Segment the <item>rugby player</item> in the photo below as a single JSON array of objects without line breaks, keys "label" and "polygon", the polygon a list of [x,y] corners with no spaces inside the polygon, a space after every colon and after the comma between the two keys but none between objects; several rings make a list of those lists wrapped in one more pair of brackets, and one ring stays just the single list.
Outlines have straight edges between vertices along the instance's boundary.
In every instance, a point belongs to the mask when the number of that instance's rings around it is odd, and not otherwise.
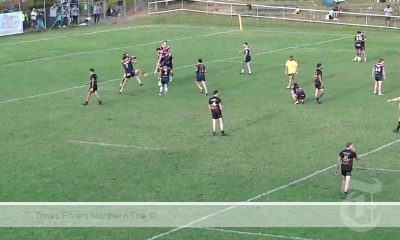
[{"label": "rugby player", "polygon": [[246,41],[243,45],[244,48],[243,53],[244,57],[243,60],[243,64],[241,72],[241,74],[244,74],[245,72],[245,65],[247,68],[248,74],[252,74],[250,63],[251,63],[251,58],[250,49],[247,42]]},{"label": "rugby player", "polygon": [[292,97],[295,104],[300,104],[298,103],[304,104],[305,96],[306,96],[304,90],[302,88],[301,89],[297,83],[294,83],[291,92]]},{"label": "rugby player", "polygon": [[358,30],[354,38],[355,48],[355,56],[353,60],[354,62],[356,61],[361,62],[361,58],[364,44],[364,38],[363,34],[359,31]]},{"label": "rugby player", "polygon": [[170,66],[164,65],[163,65],[160,70],[159,73],[160,78],[159,76],[160,81],[159,86],[160,84],[159,95],[159,96],[166,95],[168,91],[168,87],[171,77],[170,72],[171,74],[171,68],[168,67]]},{"label": "rugby player", "polygon": [[375,96],[377,94],[381,96],[382,94],[383,96],[382,89],[382,83],[386,78],[386,76],[384,64],[384,59],[382,58],[380,58],[378,62],[378,63],[375,64],[372,69],[372,78],[376,79],[375,80],[374,88],[374,92]]},{"label": "rugby player", "polygon": [[[400,97],[396,97],[398,98],[394,98],[386,101],[390,102],[394,102],[399,104],[399,113],[400,111]],[[400,116],[399,114],[398,124],[396,129],[394,129],[394,132],[397,133],[400,131]]]},{"label": "rugby player", "polygon": [[135,69],[134,67],[134,63],[136,63],[136,58],[135,56],[131,56],[127,54],[124,54],[122,58],[122,63],[124,70],[124,76],[122,81],[120,84],[119,94],[120,92],[121,94],[129,78],[137,77],[136,78],[139,84],[139,86],[143,86],[143,84],[139,76],[143,76],[146,77],[149,75],[140,69]]},{"label": "rugby player", "polygon": [[91,96],[95,95],[98,100],[99,105],[103,104],[102,103],[102,101],[101,101],[97,91],[98,87],[97,86],[97,76],[93,68],[92,67],[89,71],[90,76],[88,84],[89,86],[88,92],[85,101],[86,102],[82,104],[84,105],[88,105],[89,101],[91,97]]},{"label": "rugby player", "polygon": [[298,72],[298,65],[297,61],[295,61],[292,55],[291,55],[287,61],[286,60],[285,67],[285,74],[289,75],[288,76],[288,84],[287,89],[289,89],[291,88],[293,83],[294,83],[294,77]]},{"label": "rugby player", "polygon": [[353,145],[350,141],[346,145],[345,149],[339,153],[338,161],[336,167],[336,175],[339,175],[339,166],[341,169],[341,173],[343,177],[342,184],[343,199],[346,199],[348,192],[349,192],[350,180],[353,167],[353,160],[358,160],[358,157]]},{"label": "rugby player", "polygon": [[214,136],[218,135],[216,133],[216,125],[218,121],[220,129],[222,136],[228,135],[224,132],[223,118],[222,113],[222,102],[220,98],[219,99],[219,94],[218,90],[214,90],[213,92],[213,96],[209,99],[208,103],[209,105],[209,109],[211,110],[212,120],[212,135]]},{"label": "rugby player", "polygon": [[315,93],[315,98],[317,103],[320,104],[321,104],[320,99],[323,95],[324,93],[323,79],[322,74],[322,64],[320,63],[318,63],[316,67],[317,67],[314,73],[314,77]]},{"label": "rugby player", "polygon": [[200,90],[200,91],[206,95],[208,95],[208,90],[207,90],[205,74],[208,71],[203,63],[203,61],[200,57],[198,60],[198,62],[196,65],[196,84]]}]

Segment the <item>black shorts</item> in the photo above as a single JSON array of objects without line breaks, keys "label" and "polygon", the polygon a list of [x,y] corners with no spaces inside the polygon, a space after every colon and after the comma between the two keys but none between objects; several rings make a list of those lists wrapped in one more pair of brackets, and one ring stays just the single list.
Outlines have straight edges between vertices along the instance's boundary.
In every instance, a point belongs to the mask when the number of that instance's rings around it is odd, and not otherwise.
[{"label": "black shorts", "polygon": [[196,81],[205,81],[206,79],[205,80],[205,75],[203,74],[198,74],[196,77]]},{"label": "black shorts", "polygon": [[218,119],[222,118],[222,112],[219,110],[213,110],[211,111],[212,115],[212,119]]},{"label": "black shorts", "polygon": [[341,172],[342,175],[345,176],[352,176],[351,172],[352,174],[352,169],[342,169]]},{"label": "black shorts", "polygon": [[288,76],[294,77],[295,75],[295,73],[292,73],[288,74]]},{"label": "black shorts", "polygon": [[94,92],[97,91],[97,85],[95,85],[92,87],[92,91],[90,90],[91,88],[89,88],[89,92]]},{"label": "black shorts", "polygon": [[251,56],[246,56],[244,60],[245,63],[247,63],[251,61]]},{"label": "black shorts", "polygon": [[355,44],[355,49],[358,50],[362,50],[363,48],[361,44]]},{"label": "black shorts", "polygon": [[302,100],[304,100],[306,96],[304,95],[306,94],[296,94],[296,98]]},{"label": "black shorts", "polygon": [[167,78],[161,78],[161,84],[166,85],[168,85],[170,81],[169,77]]},{"label": "black shorts", "polygon": [[381,75],[375,75],[375,80],[378,81],[382,81],[383,80],[383,76]]},{"label": "black shorts", "polygon": [[126,72],[125,75],[126,78],[130,78],[135,76],[135,71],[131,71],[133,72]]}]

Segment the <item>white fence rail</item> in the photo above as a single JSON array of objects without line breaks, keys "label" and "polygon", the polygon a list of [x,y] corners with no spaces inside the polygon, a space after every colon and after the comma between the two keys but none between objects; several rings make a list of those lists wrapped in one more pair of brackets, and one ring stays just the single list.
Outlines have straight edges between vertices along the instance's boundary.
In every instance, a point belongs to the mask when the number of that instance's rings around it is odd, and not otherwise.
[{"label": "white fence rail", "polygon": [[[162,0],[160,1],[153,1],[148,3],[148,14],[155,14],[179,11],[186,11],[220,15],[235,16],[239,15],[247,17],[273,19],[317,23],[344,25],[361,26],[368,27],[385,28],[386,18],[384,15],[380,15],[367,13],[337,12],[337,19],[327,20],[328,11],[317,10],[313,9],[298,9],[300,10],[297,14],[293,14],[296,8],[292,7],[270,6],[253,4],[255,5],[214,1],[192,0]],[[400,16],[394,16],[390,18],[390,26],[387,28],[400,29]]]}]

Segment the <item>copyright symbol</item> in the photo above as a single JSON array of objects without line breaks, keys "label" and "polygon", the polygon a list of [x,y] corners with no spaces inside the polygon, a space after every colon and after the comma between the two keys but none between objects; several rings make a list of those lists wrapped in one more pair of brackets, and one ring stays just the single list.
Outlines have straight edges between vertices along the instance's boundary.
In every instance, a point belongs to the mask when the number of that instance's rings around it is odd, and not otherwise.
[{"label": "copyright symbol", "polygon": [[156,213],[152,212],[150,212],[149,215],[150,219],[155,219],[156,217]]}]

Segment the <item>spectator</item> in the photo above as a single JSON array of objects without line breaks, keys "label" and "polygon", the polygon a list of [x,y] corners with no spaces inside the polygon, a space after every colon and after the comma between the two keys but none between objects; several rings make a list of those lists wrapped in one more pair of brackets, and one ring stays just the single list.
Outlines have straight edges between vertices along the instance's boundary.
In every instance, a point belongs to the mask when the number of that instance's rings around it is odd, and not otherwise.
[{"label": "spectator", "polygon": [[66,27],[69,26],[69,8],[63,7],[62,9],[60,21],[61,21],[61,25],[62,27]]},{"label": "spectator", "polygon": [[296,7],[294,11],[291,13],[294,15],[296,15],[300,13],[300,11],[299,7]]},{"label": "spectator", "polygon": [[43,30],[45,29],[44,22],[44,13],[43,9],[38,9],[37,14],[37,27],[39,30]]},{"label": "spectator", "polygon": [[94,23],[98,23],[99,21],[101,10],[100,2],[93,2],[92,5],[93,10],[92,8],[93,13]]},{"label": "spectator", "polygon": [[388,27],[390,26],[390,21],[393,14],[393,10],[391,6],[389,4],[385,7],[384,11],[385,19],[385,26]]},{"label": "spectator", "polygon": [[49,11],[49,15],[50,21],[51,26],[55,26],[53,25],[55,24],[57,19],[58,7],[56,3],[55,3],[50,7]]},{"label": "spectator", "polygon": [[71,10],[71,14],[73,19],[72,21],[73,25],[78,25],[78,19],[79,13],[79,9],[77,5],[74,5],[72,9]]},{"label": "spectator", "polygon": [[37,14],[38,16],[36,8],[33,8],[31,12],[31,27],[32,29],[36,29],[37,25]]}]

